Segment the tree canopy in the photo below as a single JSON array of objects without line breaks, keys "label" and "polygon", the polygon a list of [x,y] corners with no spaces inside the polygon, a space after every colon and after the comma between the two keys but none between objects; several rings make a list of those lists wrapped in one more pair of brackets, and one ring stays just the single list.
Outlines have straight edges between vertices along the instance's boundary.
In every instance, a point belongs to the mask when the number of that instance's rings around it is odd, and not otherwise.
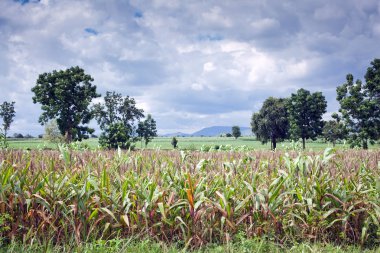
[{"label": "tree canopy", "polygon": [[303,149],[305,149],[305,139],[314,139],[322,133],[323,123],[322,119],[322,115],[326,112],[327,103],[324,97],[321,92],[316,92],[311,94],[310,91],[301,88],[295,94],[291,94],[291,96],[288,101],[287,105],[289,116],[290,130],[290,134],[293,139],[297,139],[301,138],[303,145]]},{"label": "tree canopy", "polygon": [[65,70],[54,71],[50,73],[46,73],[40,74],[37,80],[36,86],[31,89],[34,93],[33,102],[42,104],[41,108],[43,112],[38,121],[43,125],[52,119],[56,119],[60,131],[65,137],[65,142],[70,142],[73,140],[81,140],[88,137],[87,133],[92,133],[94,129],[84,126],[94,117],[91,112],[89,106],[93,98],[100,97],[96,92],[96,86],[91,84],[94,80],[90,75],[86,74],[80,67],[76,66]]},{"label": "tree canopy", "polygon": [[233,126],[232,129],[232,136],[236,139],[241,136],[241,131],[239,126]]},{"label": "tree canopy", "polygon": [[368,142],[374,143],[374,141],[378,139],[380,135],[380,59],[375,59],[367,70],[365,77],[366,83],[363,85],[362,81],[358,79],[354,83],[354,78],[352,74],[348,74],[346,77],[346,82],[337,88],[337,99],[340,104],[340,108],[339,110],[342,114],[343,119],[347,126],[349,133],[348,140],[352,147],[357,146],[363,147],[364,149],[368,149]]},{"label": "tree canopy", "polygon": [[0,106],[0,117],[2,118],[3,124],[2,123],[3,127],[2,132],[0,132],[0,141],[1,141],[0,145],[4,147],[6,147],[8,146],[7,139],[7,133],[10,128],[10,126],[13,121],[15,116],[15,112],[14,107],[15,102],[10,102],[4,101]]},{"label": "tree canopy", "polygon": [[137,133],[140,138],[144,139],[145,144],[145,148],[149,142],[155,137],[157,136],[156,122],[152,117],[150,114],[148,114],[146,119],[145,120],[138,123]]},{"label": "tree canopy", "polygon": [[0,115],[2,119],[3,123],[3,131],[6,138],[7,132],[10,128],[10,126],[13,121],[15,116],[15,112],[14,108],[15,102],[10,102],[4,101],[0,106]]},{"label": "tree canopy", "polygon": [[271,149],[276,149],[276,145],[277,141],[285,139],[288,135],[289,126],[288,117],[286,106],[287,99],[270,97],[265,100],[262,107],[259,112],[253,114],[251,120],[251,124],[252,132],[255,134],[257,139],[264,143],[271,142]]},{"label": "tree canopy", "polygon": [[103,131],[99,139],[100,145],[111,149],[119,147],[125,149],[130,147],[132,142],[134,142],[136,137],[136,124],[140,119],[144,117],[143,110],[136,107],[136,101],[128,96],[124,97],[120,94],[115,92],[107,92],[104,98],[104,103],[99,103],[94,105],[93,110],[98,123],[102,131]]},{"label": "tree canopy", "polygon": [[336,141],[345,139],[347,136],[347,129],[345,125],[342,121],[340,116],[338,114],[334,113],[332,116],[333,119],[326,122],[324,124],[322,133],[324,138],[328,141],[334,144],[332,145],[335,146],[336,142]]}]

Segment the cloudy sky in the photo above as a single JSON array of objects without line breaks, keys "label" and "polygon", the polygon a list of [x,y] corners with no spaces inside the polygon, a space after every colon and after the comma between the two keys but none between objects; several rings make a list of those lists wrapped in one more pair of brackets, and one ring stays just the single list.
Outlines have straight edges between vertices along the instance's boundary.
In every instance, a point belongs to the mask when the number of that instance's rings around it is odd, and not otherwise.
[{"label": "cloudy sky", "polygon": [[40,0],[0,0],[0,101],[16,101],[16,117],[10,132],[36,135],[43,132],[43,127],[38,124],[38,118],[41,112],[39,104],[33,104],[31,91],[39,74],[78,65],[94,78],[99,93],[104,95],[106,91],[113,91],[134,97],[140,107],[156,119],[160,134],[179,131],[191,133],[204,127],[216,125],[232,125],[249,126],[252,113],[259,110],[264,100],[269,96],[286,97],[301,87],[313,91],[322,91],[328,101],[328,115],[338,109],[335,88],[344,82],[347,73],[352,73],[354,77],[362,79],[366,69],[374,58],[380,57],[380,2],[376,0],[281,0],[191,0],[187,1],[175,0]]}]

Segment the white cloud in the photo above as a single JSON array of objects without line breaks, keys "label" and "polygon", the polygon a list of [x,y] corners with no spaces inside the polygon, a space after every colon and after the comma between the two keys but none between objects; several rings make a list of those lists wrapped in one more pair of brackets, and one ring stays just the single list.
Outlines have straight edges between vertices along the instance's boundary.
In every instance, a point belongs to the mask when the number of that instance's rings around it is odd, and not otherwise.
[{"label": "white cloud", "polygon": [[[36,134],[44,130],[37,123],[41,107],[32,103],[32,89],[39,74],[78,65],[94,77],[99,92],[114,91],[134,97],[140,106],[153,115],[161,132],[175,130],[196,130],[204,126],[234,124],[247,126],[252,111],[268,96],[286,96],[300,87],[321,90],[330,97],[328,112],[336,111],[335,86],[343,82],[346,74],[353,72],[357,78],[362,78],[364,72],[373,58],[379,55],[378,39],[380,35],[380,4],[375,0],[357,1],[353,0],[330,3],[317,1],[306,3],[302,1],[290,2],[266,3],[254,1],[233,2],[212,0],[187,2],[175,0],[138,0],[126,1],[110,0],[106,3],[97,1],[45,0],[38,3],[20,4],[15,1],[0,1],[0,86],[2,90],[0,101],[9,100],[17,101],[16,121],[10,128],[19,132]],[[93,29],[96,33],[88,33],[85,29]]]},{"label": "white cloud", "polygon": [[208,62],[204,64],[203,67],[204,72],[211,72],[215,70],[216,68],[213,62]]},{"label": "white cloud", "polygon": [[269,18],[263,18],[265,19],[256,20],[250,23],[254,33],[259,34],[267,32],[278,29],[280,26],[279,22],[275,19]]}]

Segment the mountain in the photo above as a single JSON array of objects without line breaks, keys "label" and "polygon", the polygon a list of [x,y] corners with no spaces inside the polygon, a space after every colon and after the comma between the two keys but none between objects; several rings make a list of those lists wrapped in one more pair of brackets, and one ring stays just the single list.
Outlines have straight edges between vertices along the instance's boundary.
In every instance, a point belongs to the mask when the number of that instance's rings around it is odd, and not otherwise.
[{"label": "mountain", "polygon": [[[191,137],[189,136],[199,137],[203,136],[208,137],[219,136],[223,134],[230,133],[232,132],[232,126],[213,126],[211,127],[207,127],[195,132],[191,134],[183,133],[182,132],[172,133],[162,135],[162,137]],[[240,127],[241,132],[242,136],[248,136],[252,135],[251,128],[247,127]]]},{"label": "mountain", "polygon": [[[232,126],[213,126],[211,127],[207,127],[200,130],[190,135],[194,136],[220,136],[221,134],[232,133]],[[251,129],[248,127],[240,127],[240,128],[242,135],[242,136],[251,135]]]},{"label": "mountain", "polygon": [[162,135],[160,136],[165,137],[187,137],[191,136],[190,134],[179,132],[175,132],[177,133],[170,133]]}]

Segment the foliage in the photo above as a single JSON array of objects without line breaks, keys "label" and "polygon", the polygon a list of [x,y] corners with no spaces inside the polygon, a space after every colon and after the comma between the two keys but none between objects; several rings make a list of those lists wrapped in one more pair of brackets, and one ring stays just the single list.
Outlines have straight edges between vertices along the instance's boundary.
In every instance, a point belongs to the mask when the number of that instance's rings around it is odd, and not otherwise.
[{"label": "foliage", "polygon": [[321,134],[323,126],[322,116],[326,111],[327,103],[324,97],[321,92],[316,92],[311,94],[310,91],[303,89],[299,89],[296,94],[293,94],[292,93],[287,105],[289,117],[290,129],[290,134],[293,139],[297,139],[301,138],[303,145],[303,149],[305,149],[305,139],[311,139],[315,140],[317,136]]},{"label": "foliage", "polygon": [[348,133],[346,126],[345,126],[341,120],[340,116],[338,114],[334,113],[332,116],[333,120],[330,120],[324,123],[323,131],[322,133],[324,138],[328,141],[333,143],[333,147],[334,146],[338,140],[342,140],[346,138]]},{"label": "foliage", "polygon": [[110,149],[115,149],[119,147],[119,148],[126,149],[132,148],[135,146],[133,144],[134,140],[130,135],[130,129],[126,127],[123,123],[119,122],[120,123],[114,123],[106,127],[105,131],[100,135],[99,142],[100,146],[103,147]]},{"label": "foliage", "polygon": [[3,132],[3,131],[0,127],[0,148],[7,148],[9,145],[5,135]]},{"label": "foliage", "polygon": [[91,84],[94,80],[91,76],[84,73],[84,70],[76,66],[69,69],[40,74],[37,80],[36,86],[31,89],[34,93],[33,102],[41,104],[41,108],[43,112],[39,119],[40,124],[44,124],[52,119],[56,119],[61,134],[65,136],[65,141],[69,143],[73,140],[80,140],[88,138],[88,134],[90,134],[94,131],[85,125],[91,120],[93,116],[91,112],[88,108],[93,98],[101,96],[96,93],[96,86]]},{"label": "foliage", "polygon": [[149,142],[155,137],[157,136],[156,122],[149,113],[144,121],[138,123],[137,133],[140,138],[144,139],[145,144],[145,148]]},{"label": "foliage", "polygon": [[1,146],[6,147],[8,146],[7,141],[7,133],[9,129],[11,124],[13,121],[15,116],[15,112],[14,107],[15,102],[10,102],[4,101],[0,106],[0,116],[2,119],[3,123],[3,127],[1,130],[0,136]]},{"label": "foliage", "polygon": [[370,63],[372,66],[368,68],[365,77],[366,82],[363,86],[362,81],[358,80],[354,83],[354,78],[352,74],[348,74],[346,77],[346,82],[337,88],[337,99],[340,104],[340,112],[342,113],[343,119],[348,128],[349,132],[348,140],[352,147],[357,146],[366,149],[368,148],[368,142],[373,143],[380,137],[380,63],[380,59],[376,59]]},{"label": "foliage", "polygon": [[244,152],[216,152],[212,153],[176,151],[139,151],[131,152],[115,151],[77,152],[60,145],[60,151],[28,151],[0,150],[0,159],[5,162],[0,165],[0,213],[11,215],[2,223],[11,230],[1,231],[0,238],[27,243],[49,241],[59,246],[69,241],[78,244],[121,237],[148,236],[167,243],[176,242],[181,247],[197,248],[211,243],[226,244],[239,239],[264,238],[283,244],[294,242],[329,242],[337,244],[356,244],[365,247],[379,246],[380,220],[380,186],[378,180],[380,169],[378,162],[379,151],[351,151],[339,152],[329,149],[319,153]]},{"label": "foliage", "polygon": [[24,135],[20,133],[14,133],[13,136],[15,138],[20,138],[20,139],[24,138]]},{"label": "foliage", "polygon": [[174,149],[178,147],[177,146],[178,141],[176,137],[173,137],[171,141],[171,145],[172,145]]},{"label": "foliage", "polygon": [[57,121],[55,119],[53,120],[52,120],[45,125],[45,133],[43,136],[44,139],[50,142],[55,143],[61,143],[64,139],[64,135],[63,137],[58,127]]},{"label": "foliage", "polygon": [[251,119],[251,123],[252,131],[256,136],[263,144],[269,141],[271,142],[271,149],[276,149],[276,145],[277,141],[281,141],[288,137],[289,124],[286,106],[287,100],[280,98],[269,97],[269,98],[265,100],[262,107],[259,112],[253,114]]},{"label": "foliage", "polygon": [[236,139],[241,136],[241,131],[239,126],[233,126],[232,129],[232,136]]},{"label": "foliage", "polygon": [[267,239],[257,238],[248,239],[241,236],[227,244],[214,244],[206,245],[198,249],[185,250],[189,247],[181,245],[177,242],[168,244],[156,241],[150,237],[144,238],[132,237],[134,238],[118,238],[106,240],[98,240],[80,244],[78,245],[73,242],[68,242],[62,245],[55,245],[51,242],[43,243],[34,242],[30,244],[19,242],[13,242],[0,248],[0,252],[13,253],[17,253],[21,252],[25,253],[46,252],[59,253],[72,252],[93,253],[116,252],[151,253],[176,253],[180,252],[185,253],[187,252],[192,253],[235,253],[248,252],[263,253],[274,252],[272,253],[287,252],[292,253],[305,252],[309,253],[316,252],[343,253],[378,253],[380,248],[364,249],[359,246],[351,245],[337,245],[324,243],[302,242],[292,242],[287,245],[277,243]]},{"label": "foliage", "polygon": [[99,103],[94,105],[93,109],[94,113],[102,132],[99,138],[99,142],[101,146],[111,149],[119,148],[127,149],[132,145],[130,144],[136,141],[135,127],[135,122],[144,117],[143,110],[136,107],[136,101],[128,96],[123,98],[121,94],[114,92],[107,92],[103,104]]}]

